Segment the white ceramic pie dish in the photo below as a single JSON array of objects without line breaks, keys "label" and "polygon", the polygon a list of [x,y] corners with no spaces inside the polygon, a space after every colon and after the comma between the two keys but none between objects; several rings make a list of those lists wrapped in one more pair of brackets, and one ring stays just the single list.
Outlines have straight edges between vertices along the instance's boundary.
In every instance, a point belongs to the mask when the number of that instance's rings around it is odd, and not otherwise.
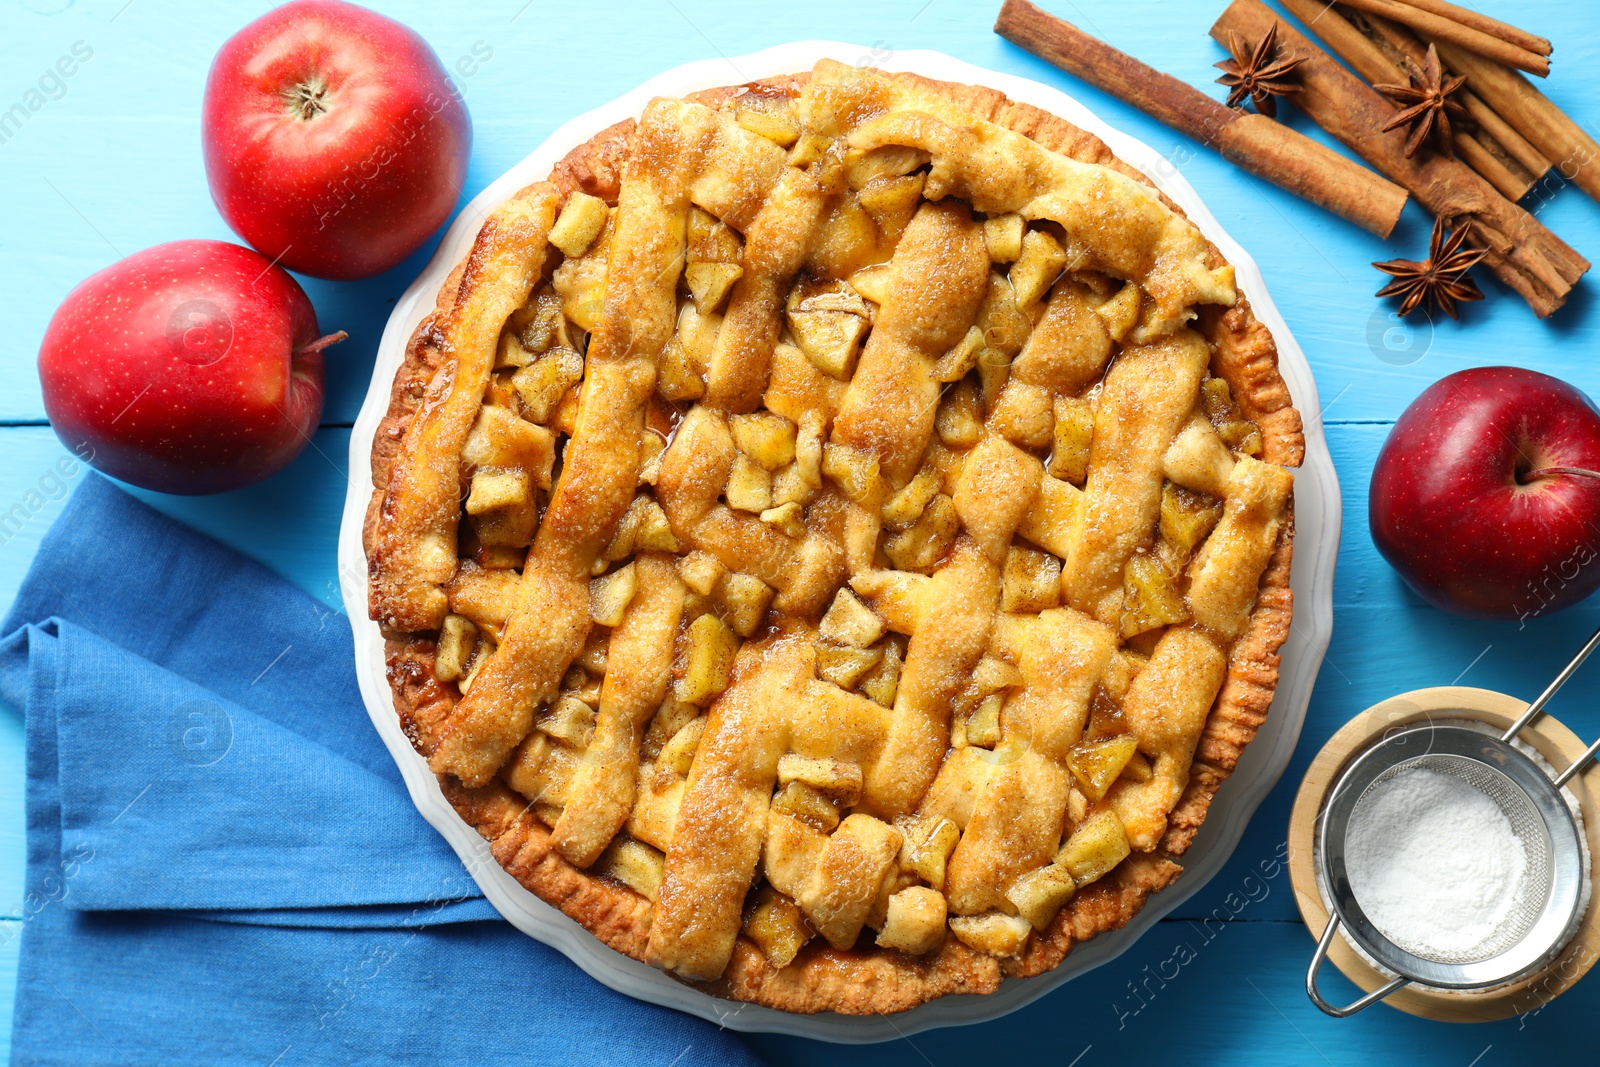
[{"label": "white ceramic pie dish", "polygon": [[[665,72],[610,103],[567,122],[522,161],[483,190],[453,222],[430,263],[395,306],[381,340],[372,381],[351,436],[349,483],[338,548],[341,591],[353,632],[358,683],[370,717],[401,771],[418,811],[450,842],[489,901],[519,930],[561,951],[595,979],[624,994],[690,1013],[736,1030],[781,1033],[839,1042],[862,1043],[895,1039],[927,1029],[988,1021],[1009,1013],[1115,957],[1213,877],[1232,854],[1247,823],[1289,762],[1332,629],[1332,588],[1341,521],[1341,503],[1335,472],[1322,432],[1318,397],[1310,366],[1274,305],[1256,263],[1222,229],[1174,165],[1143,143],[1111,128],[1067,94],[1037,82],[980,68],[934,51],[889,52],[838,42],[812,41],[784,45],[741,57],[694,62]],[[1173,887],[1154,895],[1127,926],[1076,946],[1054,972],[1023,980],[1008,980],[993,994],[948,996],[895,1016],[798,1015],[715,998],[611,949],[515,881],[494,859],[485,841],[461,819],[441,793],[434,775],[401,730],[386,675],[381,628],[367,616],[367,570],[360,535],[372,488],[370,449],[410,336],[434,303],[439,286],[470,247],[487,211],[522,187],[545,177],[563,155],[603,128],[639,113],[648,100],[809,69],[822,57],[995,88],[1014,99],[1039,106],[1099,136],[1123,160],[1142,171],[1186,212],[1235,267],[1238,285],[1278,342],[1281,370],[1305,419],[1306,461],[1296,474],[1295,616],[1272,709],[1261,731],[1213,802],[1203,829],[1182,861],[1186,872]]]}]

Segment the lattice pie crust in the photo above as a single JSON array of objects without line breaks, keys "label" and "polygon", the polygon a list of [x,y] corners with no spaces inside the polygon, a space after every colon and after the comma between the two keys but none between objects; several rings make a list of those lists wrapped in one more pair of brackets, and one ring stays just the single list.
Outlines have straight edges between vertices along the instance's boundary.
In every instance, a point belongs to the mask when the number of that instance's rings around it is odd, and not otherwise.
[{"label": "lattice pie crust", "polygon": [[491,213],[412,342],[373,450],[375,491],[366,529],[373,615],[385,628],[398,715],[452,802],[513,876],[613,947],[721,995],[793,1011],[889,1012],[1054,968],[1074,942],[1120,925],[1172,879],[1213,795],[1268,712],[1291,612],[1292,476],[1304,444],[1270,337],[1235,290],[1232,269],[1193,225],[1091,134],[990,90],[822,62],[810,74],[649,103],[639,119],[604,131]]}]

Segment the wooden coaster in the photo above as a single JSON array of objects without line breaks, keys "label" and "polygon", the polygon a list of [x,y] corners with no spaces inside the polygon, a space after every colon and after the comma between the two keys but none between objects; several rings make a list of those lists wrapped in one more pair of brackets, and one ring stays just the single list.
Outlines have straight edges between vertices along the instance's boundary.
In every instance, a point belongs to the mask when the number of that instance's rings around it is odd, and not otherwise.
[{"label": "wooden coaster", "polygon": [[[1467,687],[1434,687],[1404,693],[1380,702],[1351,720],[1328,741],[1309,768],[1296,797],[1289,826],[1288,863],[1296,903],[1314,941],[1321,937],[1330,915],[1317,884],[1313,854],[1316,826],[1329,790],[1347,764],[1390,730],[1430,719],[1464,719],[1480,721],[1503,732],[1526,709],[1527,703],[1502,693]],[[1593,891],[1586,911],[1568,947],[1544,969],[1518,981],[1484,992],[1456,992],[1404,986],[1382,1002],[1410,1014],[1439,1021],[1468,1022],[1497,1020],[1538,1010],[1579,980],[1600,956],[1600,914]],[[1586,751],[1588,744],[1546,712],[1522,730],[1519,739],[1539,752],[1556,770],[1563,770]],[[1566,784],[1579,801],[1591,860],[1600,855],[1600,764],[1592,764]],[[1390,981],[1351,947],[1342,934],[1333,939],[1329,955],[1334,966],[1366,993]]]}]

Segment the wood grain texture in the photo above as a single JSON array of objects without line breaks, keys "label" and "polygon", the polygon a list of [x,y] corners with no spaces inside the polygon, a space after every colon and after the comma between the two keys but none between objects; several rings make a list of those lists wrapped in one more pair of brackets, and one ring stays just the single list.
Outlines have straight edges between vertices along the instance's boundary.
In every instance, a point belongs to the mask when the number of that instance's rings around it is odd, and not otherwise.
[{"label": "wood grain texture", "polygon": [[[1397,324],[1370,295],[1383,282],[1367,263],[1423,251],[1430,221],[1412,207],[1387,243],[1241,173],[1154,121],[996,38],[989,29],[999,5],[907,0],[870,6],[833,0],[730,9],[707,0],[675,0],[674,5],[535,5],[515,19],[523,0],[500,0],[468,8],[377,0],[371,5],[415,27],[457,74],[476,127],[465,197],[475,193],[562,123],[678,63],[827,35],[862,42],[865,62],[887,50],[929,48],[1064,89],[1100,115],[1173,159],[1224,227],[1259,261],[1275,299],[1315,370],[1346,511],[1335,597],[1336,627],[1295,757],[1219,876],[1119,959],[1005,1020],[877,1046],[842,1047],[774,1036],[750,1039],[775,1064],[909,1065],[1035,1060],[1066,1066],[1145,1060],[1185,1033],[1183,1061],[1204,1064],[1372,1064],[1428,1062],[1481,1067],[1539,1059],[1585,1061],[1600,983],[1591,977],[1536,1016],[1477,1026],[1444,1026],[1376,1007],[1349,1021],[1325,1020],[1300,989],[1313,944],[1299,920],[1280,855],[1295,790],[1314,753],[1350,716],[1396,692],[1455,681],[1531,698],[1600,620],[1597,601],[1526,627],[1451,619],[1422,604],[1375,554],[1366,527],[1367,480],[1390,421],[1431,381],[1463,367],[1509,363],[1555,373],[1600,398],[1600,325],[1586,279],[1563,310],[1543,323],[1484,271],[1477,278],[1490,299],[1464,309],[1465,323]],[[10,339],[0,352],[0,508],[20,500],[63,450],[43,423],[33,358],[52,309],[79,279],[128,252],[176,237],[230,238],[210,203],[198,150],[198,100],[212,53],[259,8],[139,0],[113,21],[121,2],[26,0],[7,11],[0,102],[9,108],[76,39],[90,43],[96,55],[0,149],[0,183],[8,205],[0,252]],[[198,499],[146,496],[161,509],[249,553],[327,603],[338,604],[332,554],[343,493],[347,430],[328,428],[285,474],[241,493]],[[1211,65],[1224,55],[1205,35],[1221,4],[1177,5],[1146,0],[1046,0],[1040,5],[1198,88],[1220,96]],[[351,330],[352,340],[331,353],[327,423],[349,423],[360,403],[387,311],[432,250],[364,284],[305,282],[325,327]],[[1556,73],[1539,87],[1582,125],[1600,121],[1592,71],[1600,68],[1600,17],[1585,0],[1485,0],[1474,7],[1560,41]],[[21,900],[22,732],[15,717],[0,712],[0,1046],[8,1039],[17,946]],[[1523,205],[1591,258],[1600,247],[1600,210],[1578,190],[1537,187]],[[45,505],[0,550],[0,605],[9,604],[58,502]],[[1585,675],[1557,697],[1552,712],[1585,737],[1600,732]],[[1289,105],[1284,120],[1326,144],[1328,140]],[[457,67],[480,41],[493,57]],[[1356,994],[1333,975],[1327,995]],[[139,85],[163,85],[160,95],[131,93]]]},{"label": "wood grain texture", "polygon": [[[628,0],[609,17],[574,4],[536,5],[512,22],[524,0],[498,0],[461,13],[417,0],[375,0],[374,6],[418,29],[455,73],[474,120],[475,137],[464,200],[512,165],[559,125],[678,63],[822,36],[855,40],[867,62],[889,51],[928,48],[1064,89],[1111,123],[1166,154],[1261,266],[1285,317],[1316,367],[1324,404],[1352,386],[1328,414],[1331,419],[1391,419],[1432,380],[1452,370],[1504,360],[1565,376],[1600,394],[1600,366],[1572,359],[1569,351],[1600,348],[1600,320],[1587,312],[1592,287],[1580,284],[1571,308],[1541,324],[1484,270],[1478,274],[1491,299],[1467,309],[1465,324],[1439,323],[1427,361],[1405,364],[1410,346],[1382,361],[1368,342],[1391,324],[1369,297],[1384,281],[1367,263],[1424,252],[1431,220],[1413,205],[1389,241],[1378,239],[1252,177],[1153,120],[1000,39],[990,29],[999,3],[908,0],[865,6],[836,0],[746,6],[733,15],[709,0],[675,0],[678,10]],[[181,10],[174,0],[140,0],[111,24],[118,5],[58,0],[17,0],[0,47],[8,71],[0,97],[8,108],[77,39],[96,50],[58,100],[51,100],[0,148],[0,184],[6,207],[0,268],[7,281],[0,303],[10,313],[0,423],[44,417],[31,362],[52,310],[78,280],[126,253],[177,237],[233,238],[211,205],[198,148],[198,105],[211,54],[257,10],[218,4]],[[1040,5],[1155,67],[1220,98],[1212,65],[1226,54],[1205,35],[1222,4],[1160,4],[1155,0],[1047,0]],[[350,330],[351,339],[331,351],[327,422],[349,423],[360,404],[388,308],[424,264],[430,247],[384,275],[361,284],[303,280],[325,327]],[[1600,69],[1600,14],[1582,0],[1484,0],[1479,9],[1561,41],[1555,74],[1538,87],[1582,127],[1600,124],[1600,101],[1591,72]],[[1588,198],[1553,181],[1530,192],[1523,204],[1583,254],[1600,253],[1600,214]],[[1333,143],[1290,104],[1283,121],[1325,144]],[[162,85],[160,97],[135,97],[129,87]],[[548,63],[550,42],[559,40],[562,63]],[[494,53],[485,63],[472,58],[477,43]]]}]

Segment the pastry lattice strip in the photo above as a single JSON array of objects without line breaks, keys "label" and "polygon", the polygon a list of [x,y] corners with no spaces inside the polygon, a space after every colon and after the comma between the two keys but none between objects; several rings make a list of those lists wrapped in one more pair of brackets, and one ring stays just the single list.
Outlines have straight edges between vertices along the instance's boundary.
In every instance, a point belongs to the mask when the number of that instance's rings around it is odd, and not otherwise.
[{"label": "pastry lattice strip", "polygon": [[443,326],[444,371],[430,383],[424,403],[408,430],[381,505],[378,537],[369,560],[371,612],[389,629],[407,631],[438,629],[449,606],[441,587],[457,573],[456,532],[460,517],[460,461],[467,437],[477,419],[505,320],[528,299],[547,252],[546,242],[558,204],[553,186],[536,184],[495,210],[481,228],[466,265],[457,298]]},{"label": "pastry lattice strip", "polygon": [[[434,629],[457,598],[492,625],[498,644],[440,731],[430,763],[470,785],[488,782],[531,728],[534,708],[552,698],[591,629],[588,579],[634,496],[646,407],[674,324],[689,205],[704,209],[744,234],[742,263],[702,376],[702,397],[663,456],[655,490],[676,537],[776,589],[779,612],[814,619],[845,576],[911,644],[892,710],[815,678],[809,629],[790,627],[713,707],[679,802],[648,948],[652,961],[690,977],[715,978],[728,966],[748,888],[774,824],[768,814],[779,757],[844,758],[863,774],[859,807],[789,880],[769,869],[836,945],[853,940],[866,916],[862,899],[833,909],[822,872],[849,846],[883,857],[898,836],[885,821],[935,810],[950,728],[954,692],[987,649],[1023,666],[997,752],[1015,752],[966,799],[946,890],[957,915],[1007,911],[1006,886],[1047,862],[1057,843],[1071,785],[1066,750],[1082,732],[1091,693],[1115,646],[1126,567],[1153,526],[1167,481],[1226,498],[1222,520],[1195,563],[1194,616],[1217,637],[1188,626],[1168,629],[1123,699],[1123,714],[1156,764],[1151,779],[1110,795],[1137,847],[1151,848],[1178,796],[1227,659],[1222,644],[1239,633],[1284,519],[1289,483],[1281,469],[1216,452],[1203,427],[1183,429],[1208,360],[1205,342],[1181,327],[1195,302],[1232,303],[1231,270],[1208,267],[1205,240],[1147,188],[1107,169],[1072,161],[909,82],[822,62],[798,108],[806,126],[793,155],[700,104],[654,100],[636,127],[614,220],[603,300],[559,481],[516,586],[455,564],[461,451],[491,370],[499,326],[535,285],[553,212],[553,190],[527,191],[491,219],[473,252],[506,276],[499,285],[471,285],[444,327],[446,368],[431,387],[438,395],[411,427],[384,501],[374,565],[373,611],[395,630]],[[1061,226],[1071,266],[1090,263],[1152,298],[1100,392],[1085,490],[1044,472],[1027,420],[1095,379],[1134,320],[1111,335],[1091,293],[1063,277],[1025,342],[988,338],[1017,356],[982,438],[952,464],[945,485],[966,532],[930,576],[882,569],[872,550],[884,501],[927,467],[941,387],[934,367],[1011,284],[990,271],[989,234],[963,201],[988,214],[1015,214]],[[929,164],[924,203],[897,240],[885,298],[849,383],[791,385],[811,370],[795,350],[777,345],[784,291],[805,262],[839,190],[825,166],[799,169],[809,139],[816,154],[910,148]],[[634,813],[640,733],[666,692],[684,588],[668,560],[642,553],[633,563],[638,590],[612,637],[593,735],[579,763],[541,747],[562,769],[552,840],[571,863],[589,866]],[[873,471],[840,506],[851,532],[793,535],[718,500],[737,457],[726,418],[762,406],[832,430],[828,445],[871,460]],[[1003,564],[1016,532],[1063,558],[1062,591],[1072,606],[1021,617],[997,613]],[[1039,649],[1076,666],[1065,673],[1044,668]]]}]

